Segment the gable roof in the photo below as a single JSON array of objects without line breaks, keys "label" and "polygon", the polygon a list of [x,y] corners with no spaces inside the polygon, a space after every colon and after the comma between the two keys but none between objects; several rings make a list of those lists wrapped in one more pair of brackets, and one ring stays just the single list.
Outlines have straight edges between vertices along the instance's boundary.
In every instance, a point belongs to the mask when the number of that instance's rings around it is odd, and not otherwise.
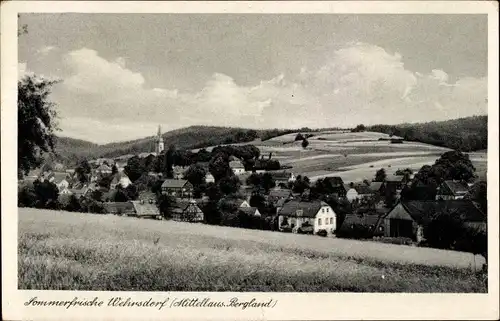
[{"label": "gable roof", "polygon": [[274,189],[269,192],[269,197],[272,198],[286,198],[291,196],[292,195],[292,191],[288,189]]},{"label": "gable roof", "polygon": [[371,226],[378,227],[382,222],[383,224],[383,219],[386,214],[369,213],[363,214],[357,214],[349,213],[351,214],[346,214],[345,218],[342,224],[338,229],[346,229],[350,228],[352,224],[358,225]]},{"label": "gable roof", "polygon": [[247,202],[248,203],[245,199],[237,198],[224,198],[220,200],[223,201],[226,203],[231,204],[239,208],[243,202]]},{"label": "gable roof", "polygon": [[138,200],[140,201],[132,201],[133,206],[135,211],[138,215],[158,215],[160,214],[159,210],[157,206],[154,202],[152,203],[147,202],[149,201],[142,201]]},{"label": "gable roof", "polygon": [[128,214],[135,214],[135,210],[134,206],[132,202],[104,202],[102,204],[107,213],[112,213],[117,214],[115,213]]},{"label": "gable roof", "polygon": [[467,184],[463,182],[458,181],[446,180],[448,181],[444,181],[440,187],[438,194],[448,192],[455,196],[463,196],[467,194],[469,190],[469,188]]},{"label": "gable roof", "polygon": [[436,201],[432,200],[430,201],[402,201],[401,204],[408,214],[416,221],[420,223],[430,219],[437,213],[447,211],[459,216],[464,222],[486,222],[486,216],[471,200],[454,200]]},{"label": "gable roof", "polygon": [[181,188],[185,186],[188,182],[187,180],[179,179],[167,179],[162,183],[161,187],[164,188]]},{"label": "gable roof", "polygon": [[371,182],[369,186],[367,186],[371,189],[369,190],[376,191],[380,191],[381,187],[383,186],[383,182]]},{"label": "gable roof", "polygon": [[248,215],[255,215],[258,210],[256,207],[243,207],[239,208],[239,210],[240,211]]},{"label": "gable roof", "polygon": [[373,194],[373,191],[368,187],[370,186],[362,185],[358,185],[354,186],[354,188],[357,192],[358,194],[365,195],[369,195]]},{"label": "gable roof", "polygon": [[190,206],[195,206],[197,209],[197,211],[201,211],[201,210],[197,204],[198,203],[194,200],[177,199],[173,208],[172,207],[172,212],[175,213],[182,213]]},{"label": "gable roof", "polygon": [[54,182],[57,184],[63,181],[63,180],[67,180],[69,183],[70,177],[67,172],[53,172]]},{"label": "gable roof", "polygon": [[105,164],[101,164],[96,170],[97,171],[112,171],[111,167],[109,167],[109,166]]},{"label": "gable roof", "polygon": [[243,164],[238,160],[234,160],[236,161],[231,161],[229,162],[229,166],[232,168],[244,168]]},{"label": "gable roof", "polygon": [[156,194],[149,190],[143,190],[138,193],[138,199],[141,200],[147,200],[151,199],[156,200]]},{"label": "gable roof", "polygon": [[119,172],[117,173],[116,173],[110,183],[111,184],[118,184],[123,179],[128,180],[130,181],[129,177],[124,173],[123,172]]},{"label": "gable roof", "polygon": [[388,182],[402,182],[404,179],[404,175],[397,175],[389,174],[388,176],[387,174],[385,181]]},{"label": "gable roof", "polygon": [[339,176],[332,176],[334,177],[330,177],[324,178],[327,180],[333,185],[331,186],[344,186],[344,183],[341,177]]},{"label": "gable roof", "polygon": [[290,179],[290,178],[292,174],[291,172],[283,171],[268,171],[268,172],[272,177],[273,179],[278,180],[286,180]]},{"label": "gable roof", "polygon": [[[296,216],[309,217],[314,218],[322,206],[329,206],[324,202],[316,200],[308,202],[304,201],[292,200],[283,205],[282,209],[278,213],[279,215],[290,216]],[[296,212],[302,210],[302,214]]]}]

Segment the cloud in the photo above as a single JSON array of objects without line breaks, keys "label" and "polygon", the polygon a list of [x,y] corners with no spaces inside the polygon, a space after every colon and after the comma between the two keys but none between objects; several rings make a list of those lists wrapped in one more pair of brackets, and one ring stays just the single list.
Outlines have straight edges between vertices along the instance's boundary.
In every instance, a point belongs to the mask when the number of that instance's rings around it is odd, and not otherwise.
[{"label": "cloud", "polygon": [[313,69],[304,65],[296,75],[281,74],[253,85],[241,86],[231,76],[215,72],[198,92],[179,91],[175,88],[148,87],[146,80],[140,72],[128,69],[124,57],[106,60],[94,50],[85,48],[70,52],[64,56],[63,63],[69,74],[53,94],[61,110],[63,132],[90,138],[95,141],[105,141],[129,139],[155,133],[153,122],[163,124],[163,128],[170,129],[196,124],[253,127],[314,127],[353,126],[357,124],[394,123],[439,120],[487,113],[487,78],[461,78],[452,84],[446,71],[436,69],[427,74],[412,71],[405,68],[400,54],[388,52],[380,47],[364,43],[351,43],[333,52],[319,68]]}]

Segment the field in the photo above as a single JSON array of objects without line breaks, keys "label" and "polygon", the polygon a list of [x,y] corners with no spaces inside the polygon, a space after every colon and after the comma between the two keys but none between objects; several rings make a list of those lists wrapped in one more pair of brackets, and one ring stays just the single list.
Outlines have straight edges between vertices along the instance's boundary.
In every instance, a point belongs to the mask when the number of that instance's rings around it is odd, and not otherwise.
[{"label": "field", "polygon": [[483,276],[474,273],[472,265],[480,266],[485,260],[467,253],[367,242],[205,225],[129,218],[107,215],[85,214],[20,208],[19,213],[18,273],[19,289],[156,291],[271,291],[290,292],[294,291],[347,292],[487,292],[487,283]]}]

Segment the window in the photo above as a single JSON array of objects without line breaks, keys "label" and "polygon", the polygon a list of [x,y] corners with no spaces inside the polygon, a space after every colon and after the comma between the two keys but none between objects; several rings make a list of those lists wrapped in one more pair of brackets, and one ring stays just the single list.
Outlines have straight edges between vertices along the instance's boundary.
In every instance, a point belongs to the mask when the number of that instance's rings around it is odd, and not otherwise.
[{"label": "window", "polygon": [[322,213],[326,212],[325,211],[324,207],[323,209],[322,207]]},{"label": "window", "polygon": [[329,208],[326,208],[326,212],[328,213],[329,212]]},{"label": "window", "polygon": [[330,224],[333,224],[333,217],[331,217],[330,220]]},{"label": "window", "polygon": [[322,225],[322,223],[321,219],[318,219],[318,225]]}]

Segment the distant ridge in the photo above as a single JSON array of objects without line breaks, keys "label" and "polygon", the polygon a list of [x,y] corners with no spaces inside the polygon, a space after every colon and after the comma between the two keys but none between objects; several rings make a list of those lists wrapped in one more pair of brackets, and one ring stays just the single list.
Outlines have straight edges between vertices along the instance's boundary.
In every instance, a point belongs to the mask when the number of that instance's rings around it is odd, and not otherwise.
[{"label": "distant ridge", "polygon": [[[409,123],[397,125],[379,125],[367,126],[367,130],[380,132],[400,136],[408,140],[418,141],[444,147],[455,148],[460,148],[465,151],[487,149],[487,116],[474,116],[445,121],[413,124]],[[335,130],[339,128],[312,129],[308,128],[292,129],[255,129],[228,127],[195,125],[166,132],[162,135],[166,148],[171,145],[175,145],[179,149],[194,149],[217,145],[250,142],[256,139],[266,140],[270,138],[297,132],[307,132],[323,130]],[[109,143],[100,145],[83,140],[66,137],[57,137],[55,151],[59,160],[65,163],[75,163],[80,158],[116,157],[122,155],[154,151],[155,132],[150,136],[129,141]]]}]

